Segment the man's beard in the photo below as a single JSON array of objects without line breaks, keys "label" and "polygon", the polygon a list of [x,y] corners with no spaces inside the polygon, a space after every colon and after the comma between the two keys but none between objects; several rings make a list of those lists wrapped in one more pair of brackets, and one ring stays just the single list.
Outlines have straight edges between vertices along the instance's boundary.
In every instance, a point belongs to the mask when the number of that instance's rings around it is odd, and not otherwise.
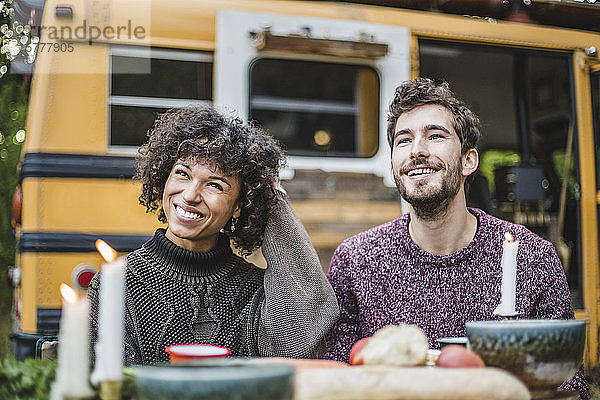
[{"label": "man's beard", "polygon": [[[460,190],[462,174],[461,171],[461,158],[459,157],[457,161],[451,165],[441,180],[441,186],[437,187],[429,187],[428,182],[422,181],[417,181],[410,194],[401,179],[402,171],[394,171],[394,179],[397,187],[401,195],[412,207],[418,218],[431,221],[438,219],[446,215],[449,206],[451,202]],[[414,167],[423,165],[431,165],[427,162],[418,160],[411,163],[408,167]]]}]

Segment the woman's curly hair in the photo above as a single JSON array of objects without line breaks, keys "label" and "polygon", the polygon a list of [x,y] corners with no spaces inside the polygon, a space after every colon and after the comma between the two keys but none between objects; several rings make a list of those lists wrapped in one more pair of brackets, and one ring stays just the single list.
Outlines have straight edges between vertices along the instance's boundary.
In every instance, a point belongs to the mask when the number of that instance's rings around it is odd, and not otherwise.
[{"label": "woman's curly hair", "polygon": [[166,223],[166,217],[161,205],[165,184],[175,162],[179,159],[191,160],[210,164],[216,166],[226,175],[238,177],[242,183],[238,202],[241,212],[234,231],[231,230],[231,219],[225,226],[225,231],[243,255],[248,255],[262,244],[266,225],[271,212],[277,201],[272,185],[276,181],[279,169],[283,162],[283,153],[278,143],[253,124],[244,124],[241,119],[223,116],[211,107],[190,107],[166,112],[158,117],[148,135],[148,141],[139,148],[137,179],[142,181],[142,193],[139,198],[140,203],[145,206],[148,213],[158,210],[158,219]]}]

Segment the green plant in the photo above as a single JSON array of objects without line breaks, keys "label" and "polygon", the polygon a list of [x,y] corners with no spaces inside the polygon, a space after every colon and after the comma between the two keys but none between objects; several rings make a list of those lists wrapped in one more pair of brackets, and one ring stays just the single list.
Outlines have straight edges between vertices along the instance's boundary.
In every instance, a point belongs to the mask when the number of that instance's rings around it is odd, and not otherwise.
[{"label": "green plant", "polygon": [[494,170],[499,167],[504,166],[510,166],[518,164],[520,161],[520,157],[515,151],[495,150],[486,150],[481,156],[479,168],[481,174],[487,178],[489,186],[490,192],[494,194],[495,186]]},{"label": "green plant", "polygon": [[6,358],[0,361],[0,398],[6,400],[44,400],[48,399],[49,393],[49,389],[54,378],[56,367],[56,362],[30,359],[20,362],[10,358]]},{"label": "green plant", "polygon": [[22,143],[25,139],[25,125],[28,99],[22,78],[16,75],[7,75],[0,79],[0,228],[0,359],[8,353],[8,335],[10,331],[10,308],[11,292],[6,282],[7,271],[10,266],[14,265],[15,249],[15,242],[13,230],[10,224],[10,217],[12,206],[12,197],[18,181],[17,170],[20,159]]},{"label": "green plant", "polygon": [[[5,400],[48,400],[50,395],[50,389],[55,377],[57,365],[56,361],[49,361],[38,359],[28,359],[22,362],[17,361],[13,358],[0,359],[0,399]],[[121,400],[133,400],[135,388],[133,370],[129,368],[124,368],[124,381]],[[96,399],[99,398],[97,394]]]},{"label": "green plant", "polygon": [[32,28],[23,21],[23,16],[18,13],[13,6],[13,0],[2,0],[0,4],[0,359],[8,353],[9,345],[8,336],[12,328],[10,315],[11,303],[11,291],[5,280],[8,268],[14,264],[14,250],[15,244],[12,229],[9,223],[13,194],[17,181],[17,167],[20,157],[21,146],[25,136],[25,120],[27,104],[27,97],[23,77],[10,73],[10,63],[16,60],[25,64],[32,64],[35,58],[36,43],[40,39],[32,36]]},{"label": "green plant", "polygon": [[29,17],[28,11],[23,10],[23,3],[16,11],[12,0],[4,0],[0,2],[0,78],[7,74],[9,70],[10,62],[17,60],[26,64],[32,64],[35,60],[37,45],[39,38],[33,35],[32,28],[26,22]]}]

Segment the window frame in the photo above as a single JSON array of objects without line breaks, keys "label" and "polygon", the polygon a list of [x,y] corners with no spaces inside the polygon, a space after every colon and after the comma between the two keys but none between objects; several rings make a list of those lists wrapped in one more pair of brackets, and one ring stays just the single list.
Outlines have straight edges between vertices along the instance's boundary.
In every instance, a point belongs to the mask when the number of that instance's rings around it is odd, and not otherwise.
[{"label": "window frame", "polygon": [[[209,52],[132,46],[111,46],[109,52],[109,69],[107,107],[107,152],[110,154],[137,155],[138,146],[116,145],[112,145],[112,123],[111,106],[118,106],[139,107],[154,108],[175,108],[193,105],[201,106],[204,105],[209,106],[213,104],[213,101],[181,98],[167,98],[143,96],[133,96],[113,95],[112,81],[113,71],[113,57],[117,56],[127,57],[144,58],[149,61],[153,59],[200,62],[214,64],[214,55]],[[214,90],[214,72],[213,74],[213,92]]]},{"label": "window frame", "polygon": [[[279,172],[282,179],[292,179],[295,175],[295,170],[307,169],[328,172],[370,173],[382,178],[386,186],[395,187],[390,168],[390,149],[387,143],[387,110],[393,98],[396,87],[402,82],[410,79],[410,55],[411,33],[408,27],[350,20],[311,17],[222,9],[217,14],[217,18],[215,62],[214,101],[218,107],[234,111],[240,116],[247,119],[249,115],[249,65],[255,59],[265,57],[358,65],[363,64],[372,68],[379,76],[379,115],[378,150],[372,157],[366,158],[354,157],[288,156],[286,167]],[[388,44],[388,53],[382,57],[371,59],[311,54],[300,54],[278,51],[258,50],[253,44],[249,32],[259,31],[268,25],[271,33],[278,35],[291,35],[298,32],[310,31],[313,38],[324,38],[354,40],[360,37],[372,37],[375,42]]]}]

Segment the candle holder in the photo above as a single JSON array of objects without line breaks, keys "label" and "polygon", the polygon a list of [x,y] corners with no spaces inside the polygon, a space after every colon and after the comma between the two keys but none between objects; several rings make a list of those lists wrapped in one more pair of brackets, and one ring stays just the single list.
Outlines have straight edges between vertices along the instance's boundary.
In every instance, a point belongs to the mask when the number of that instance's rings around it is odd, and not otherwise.
[{"label": "candle holder", "polygon": [[515,320],[522,314],[518,312],[514,312],[516,313],[506,314],[499,314],[499,315],[503,321]]},{"label": "candle holder", "polygon": [[123,380],[119,380],[117,381],[104,381],[100,382],[100,400],[121,400],[121,393],[123,384]]}]

